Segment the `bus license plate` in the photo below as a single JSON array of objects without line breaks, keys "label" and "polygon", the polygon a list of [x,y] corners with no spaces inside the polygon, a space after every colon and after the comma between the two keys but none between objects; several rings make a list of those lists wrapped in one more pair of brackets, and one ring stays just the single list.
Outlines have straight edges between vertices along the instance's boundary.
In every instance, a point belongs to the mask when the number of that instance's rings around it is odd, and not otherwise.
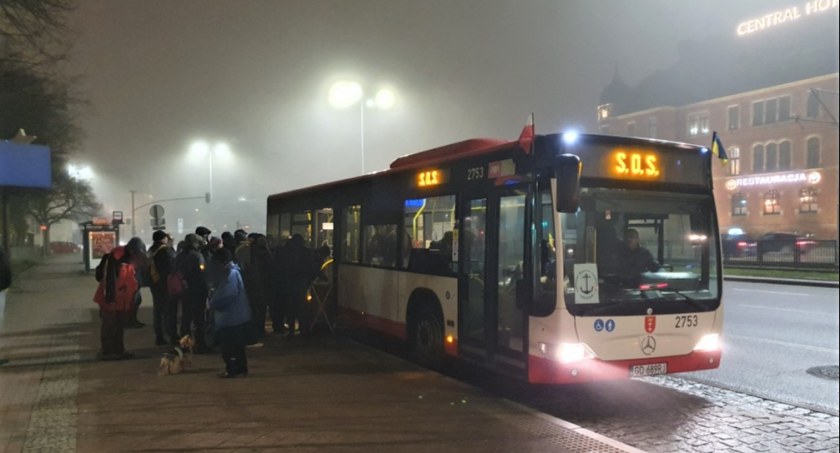
[{"label": "bus license plate", "polygon": [[633,377],[649,376],[665,374],[667,373],[667,363],[654,363],[656,364],[638,365],[632,366],[630,375]]}]

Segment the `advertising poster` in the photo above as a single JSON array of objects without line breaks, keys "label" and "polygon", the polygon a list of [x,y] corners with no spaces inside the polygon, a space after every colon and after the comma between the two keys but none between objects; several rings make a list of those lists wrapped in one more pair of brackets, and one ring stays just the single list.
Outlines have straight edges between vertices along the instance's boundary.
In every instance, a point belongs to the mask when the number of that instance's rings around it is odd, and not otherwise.
[{"label": "advertising poster", "polygon": [[104,255],[110,252],[116,245],[116,232],[112,231],[91,231],[88,233],[89,237],[89,241],[90,259],[91,267],[95,267]]}]

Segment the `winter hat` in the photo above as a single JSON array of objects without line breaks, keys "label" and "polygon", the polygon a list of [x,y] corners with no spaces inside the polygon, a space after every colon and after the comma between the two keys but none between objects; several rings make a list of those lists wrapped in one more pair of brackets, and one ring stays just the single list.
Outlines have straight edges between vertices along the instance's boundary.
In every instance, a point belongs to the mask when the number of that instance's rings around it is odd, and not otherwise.
[{"label": "winter hat", "polygon": [[158,242],[161,241],[167,237],[167,234],[162,230],[157,230],[153,233],[153,237],[152,237],[154,242]]}]

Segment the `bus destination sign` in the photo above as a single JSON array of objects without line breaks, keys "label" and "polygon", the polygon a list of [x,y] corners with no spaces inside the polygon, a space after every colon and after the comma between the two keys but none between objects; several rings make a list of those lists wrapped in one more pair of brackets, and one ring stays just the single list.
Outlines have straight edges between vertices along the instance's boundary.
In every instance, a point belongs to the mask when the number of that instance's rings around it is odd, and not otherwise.
[{"label": "bus destination sign", "polygon": [[417,172],[415,176],[415,180],[417,187],[432,187],[444,184],[448,181],[448,171],[439,169],[428,169]]},{"label": "bus destination sign", "polygon": [[617,178],[628,179],[635,179],[656,181],[661,179],[662,173],[660,166],[660,159],[658,153],[652,150],[636,149],[623,149],[619,148],[614,150],[610,155],[609,162],[609,173]]}]

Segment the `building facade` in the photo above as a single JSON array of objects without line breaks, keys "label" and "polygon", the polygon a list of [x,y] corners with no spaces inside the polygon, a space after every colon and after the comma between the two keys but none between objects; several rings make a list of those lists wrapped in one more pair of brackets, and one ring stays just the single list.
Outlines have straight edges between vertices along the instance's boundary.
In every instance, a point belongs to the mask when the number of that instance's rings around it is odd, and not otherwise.
[{"label": "building facade", "polygon": [[[721,232],[742,230],[754,238],[773,232],[787,232],[829,240],[838,238],[838,180],[838,125],[837,18],[835,14],[815,26],[786,30],[784,36],[752,37],[752,43],[736,42],[740,36],[683,47],[682,59],[672,68],[653,74],[635,87],[626,86],[617,75],[602,93],[597,112],[600,133],[672,140],[710,147],[714,131],[720,137],[729,159],[725,164],[713,164],[713,175]],[[718,75],[706,70],[707,79],[693,78],[696,67],[716,67],[697,54],[698,47],[726,43],[714,57],[716,63],[730,66]],[[817,36],[823,37],[821,44],[804,53],[800,47]],[[760,65],[741,64],[745,60],[761,61]]]},{"label": "building facade", "polygon": [[599,114],[600,133],[665,139],[710,146],[713,132],[717,131],[729,158],[728,163],[713,166],[715,193],[722,233],[732,229],[740,229],[755,237],[772,232],[791,232],[823,239],[836,239],[838,231],[838,73],[699,102],[679,107],[661,107],[615,116]]}]

